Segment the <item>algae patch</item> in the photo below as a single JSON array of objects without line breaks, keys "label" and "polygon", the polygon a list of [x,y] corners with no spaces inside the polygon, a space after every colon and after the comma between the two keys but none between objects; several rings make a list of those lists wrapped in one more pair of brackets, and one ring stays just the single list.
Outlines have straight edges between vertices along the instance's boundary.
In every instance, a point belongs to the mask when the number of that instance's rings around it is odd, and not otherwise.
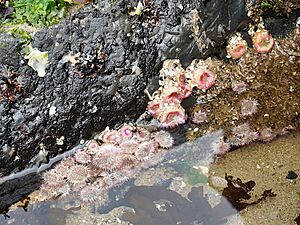
[{"label": "algae patch", "polygon": [[42,27],[51,25],[57,23],[65,16],[66,12],[66,5],[64,0],[20,0],[16,1],[12,1],[10,4],[14,8],[15,12],[11,15],[12,23],[19,23],[17,24],[27,23],[33,26]]}]

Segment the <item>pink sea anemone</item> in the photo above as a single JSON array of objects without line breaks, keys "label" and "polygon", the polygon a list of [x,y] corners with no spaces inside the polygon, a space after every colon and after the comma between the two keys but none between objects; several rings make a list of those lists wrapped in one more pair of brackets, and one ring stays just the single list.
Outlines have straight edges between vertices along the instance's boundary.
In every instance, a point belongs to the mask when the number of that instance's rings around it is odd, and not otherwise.
[{"label": "pink sea anemone", "polygon": [[150,136],[151,136],[149,131],[143,128],[139,127],[140,128],[137,128],[136,138],[139,142],[143,142],[148,141],[150,140]]},{"label": "pink sea anemone", "polygon": [[223,138],[219,140],[213,145],[214,152],[218,155],[223,155],[229,151],[230,149],[230,144],[225,142],[223,139]]},{"label": "pink sea anemone", "polygon": [[267,30],[263,29],[258,29],[260,30],[256,31],[252,39],[255,50],[259,53],[269,53],[272,49],[274,45],[275,42],[273,37],[270,35],[269,35]]},{"label": "pink sea anemone", "polygon": [[120,186],[126,182],[134,177],[137,173],[137,171],[130,168],[125,168],[120,171],[116,171],[112,173],[107,174],[104,178],[106,185],[107,183],[108,188],[111,188]]},{"label": "pink sea anemone", "polygon": [[260,132],[259,139],[264,142],[269,142],[275,139],[276,137],[276,133],[270,128],[265,128]]},{"label": "pink sea anemone", "polygon": [[253,131],[251,131],[241,138],[241,140],[240,144],[243,145],[247,145],[254,141],[256,141],[258,139],[259,135],[257,132]]},{"label": "pink sea anemone", "polygon": [[136,156],[138,160],[143,161],[147,160],[151,155],[156,153],[159,147],[157,143],[151,140],[152,141],[146,141],[142,143],[139,145],[137,151],[136,149],[135,156]]},{"label": "pink sea anemone", "polygon": [[119,132],[121,135],[123,139],[128,139],[132,138],[134,130],[135,130],[133,126],[126,124],[124,124],[119,130]]},{"label": "pink sea anemone", "polygon": [[96,141],[91,141],[87,146],[87,152],[92,155],[96,153],[94,152],[97,152],[99,145]]},{"label": "pink sea anemone", "polygon": [[181,84],[173,84],[165,85],[163,91],[162,89],[161,97],[163,100],[164,101],[168,103],[181,103],[183,100],[191,95],[192,91],[191,87],[188,86],[190,85],[183,83]]},{"label": "pink sea anemone", "polygon": [[154,117],[158,116],[161,112],[164,106],[164,104],[162,100],[158,98],[156,98],[153,100],[148,102],[147,111],[151,113]]},{"label": "pink sea anemone", "polygon": [[103,143],[103,144],[99,146],[98,151],[96,153],[97,155],[102,154],[114,154],[119,153],[123,150],[120,147],[111,143]]},{"label": "pink sea anemone", "polygon": [[242,124],[237,126],[233,128],[232,127],[232,132],[235,136],[240,137],[242,137],[246,135],[250,132],[251,132],[251,129],[248,123],[244,123]]},{"label": "pink sea anemone", "polygon": [[255,114],[256,112],[257,114],[258,109],[258,105],[259,105],[257,100],[253,99],[246,99],[241,102],[241,112],[242,116],[250,116]]},{"label": "pink sea anemone", "polygon": [[80,199],[84,202],[90,202],[101,201],[102,199],[102,190],[98,187],[90,185],[84,187],[80,190],[79,195]]},{"label": "pink sea anemone", "polygon": [[226,48],[228,56],[234,59],[238,59],[242,57],[243,55],[247,50],[247,43],[239,34],[234,36],[230,39],[230,40],[227,47]]},{"label": "pink sea anemone", "polygon": [[92,164],[93,165],[97,168],[106,171],[113,171],[120,167],[122,164],[122,159],[120,155],[121,154],[104,153],[106,154],[100,153],[98,154],[97,154],[93,157]]},{"label": "pink sea anemone", "polygon": [[52,190],[56,190],[55,189],[63,186],[65,182],[63,178],[60,174],[55,173],[55,171],[50,171],[52,170],[45,172],[42,177],[46,186]]},{"label": "pink sea anemone", "polygon": [[[67,166],[63,163],[58,163],[51,171],[55,173],[60,176],[61,176],[62,179],[66,177],[67,175],[67,173],[66,173],[68,170],[70,166]],[[74,164],[73,162],[72,167]],[[62,162],[64,162],[63,160]]]},{"label": "pink sea anemone", "polygon": [[67,179],[70,183],[75,185],[80,184],[84,184],[86,182],[90,175],[89,172],[89,168],[87,166],[81,165],[75,165],[71,167],[70,167],[67,174]]},{"label": "pink sea anemone", "polygon": [[134,153],[130,154],[128,153],[124,153],[119,156],[121,161],[121,162],[118,169],[122,169],[121,170],[125,167],[132,167],[132,168],[138,165],[139,164],[139,160],[137,158]]},{"label": "pink sea anemone", "polygon": [[287,126],[280,130],[278,132],[279,135],[283,135],[287,134],[291,131],[296,129],[294,126],[290,125]]},{"label": "pink sea anemone", "polygon": [[247,89],[247,85],[243,82],[235,81],[233,82],[232,83],[232,90],[238,94],[240,94],[246,91]]},{"label": "pink sea anemone", "polygon": [[76,164],[75,163],[75,162],[73,158],[71,157],[69,157],[64,159],[55,167],[59,167],[61,166],[69,168],[70,167]]},{"label": "pink sea anemone", "polygon": [[159,83],[161,87],[159,90],[152,95],[153,100],[148,103],[147,111],[151,113],[153,117],[157,118],[161,123],[163,127],[174,127],[179,125],[185,123],[187,117],[184,110],[182,106],[180,105],[182,101],[190,96],[194,87],[197,87],[205,91],[212,87],[214,85],[216,78],[215,74],[211,71],[207,69],[207,67],[203,61],[195,61],[188,67],[186,71],[183,69],[179,61],[180,60],[168,60],[164,62],[162,70],[160,72],[160,76],[162,79]]},{"label": "pink sea anemone", "polygon": [[134,153],[137,149],[139,144],[138,141],[134,140],[124,140],[126,141],[122,141],[120,144],[121,151],[127,153]]},{"label": "pink sea anemone", "polygon": [[216,78],[213,72],[207,69],[203,68],[199,67],[201,68],[194,68],[194,71],[192,71],[192,77],[191,77],[193,84],[194,85],[198,88],[205,91],[211,88],[215,83]]},{"label": "pink sea anemone", "polygon": [[182,92],[181,94],[181,88],[177,86],[171,85],[173,86],[167,85],[169,86],[164,86],[164,88],[162,92],[162,99],[163,99],[168,103],[180,103],[183,99],[184,97]]},{"label": "pink sea anemone", "polygon": [[75,161],[81,164],[89,164],[87,163],[91,162],[91,156],[87,153],[84,151],[79,151],[75,153],[74,156]]},{"label": "pink sea anemone", "polygon": [[193,114],[193,116],[192,121],[197,124],[200,124],[206,122],[208,117],[207,116],[206,112],[205,112],[201,110],[198,111]]},{"label": "pink sea anemone", "polygon": [[101,138],[104,143],[111,143],[116,144],[120,142],[121,142],[122,138],[121,133],[120,135],[119,131],[115,130],[105,130],[105,132],[104,130]]},{"label": "pink sea anemone", "polygon": [[172,147],[174,143],[174,139],[169,132],[162,130],[160,131],[159,131],[153,134],[153,137],[156,142],[158,142],[159,146],[162,148],[168,148]]},{"label": "pink sea anemone", "polygon": [[184,84],[180,84],[181,90],[182,100],[183,100],[189,97],[192,93],[192,88],[189,84],[185,83]]},{"label": "pink sea anemone", "polygon": [[258,139],[258,134],[257,132],[252,130],[247,122],[243,124],[239,125],[233,128],[232,127],[232,132],[235,136],[234,145],[238,145],[243,146],[241,145],[246,145]]},{"label": "pink sea anemone", "polygon": [[185,111],[183,107],[179,104],[173,104],[164,108],[164,110],[159,114],[158,118],[160,122],[161,122],[163,127],[175,127],[186,122],[187,116],[185,115]]}]

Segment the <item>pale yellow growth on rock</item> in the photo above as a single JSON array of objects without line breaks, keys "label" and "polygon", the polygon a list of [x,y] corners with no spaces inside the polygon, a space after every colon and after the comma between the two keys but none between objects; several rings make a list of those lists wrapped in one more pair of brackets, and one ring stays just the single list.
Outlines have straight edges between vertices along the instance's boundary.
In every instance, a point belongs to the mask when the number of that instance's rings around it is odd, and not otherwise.
[{"label": "pale yellow growth on rock", "polygon": [[29,59],[28,64],[31,67],[36,71],[38,72],[38,76],[40,77],[44,77],[46,73],[46,71],[45,70],[48,63],[48,52],[42,52],[40,51],[36,48],[32,48],[32,46],[30,45],[28,46],[29,54],[25,56],[25,59]]}]

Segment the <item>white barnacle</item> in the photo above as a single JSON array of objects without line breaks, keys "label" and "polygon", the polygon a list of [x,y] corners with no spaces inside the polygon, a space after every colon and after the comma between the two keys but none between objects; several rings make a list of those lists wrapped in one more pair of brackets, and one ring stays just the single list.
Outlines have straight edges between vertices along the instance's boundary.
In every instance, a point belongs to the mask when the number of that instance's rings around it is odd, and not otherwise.
[{"label": "white barnacle", "polygon": [[65,137],[63,136],[59,137],[61,138],[56,138],[56,144],[59,145],[63,145],[64,143],[64,141]]}]

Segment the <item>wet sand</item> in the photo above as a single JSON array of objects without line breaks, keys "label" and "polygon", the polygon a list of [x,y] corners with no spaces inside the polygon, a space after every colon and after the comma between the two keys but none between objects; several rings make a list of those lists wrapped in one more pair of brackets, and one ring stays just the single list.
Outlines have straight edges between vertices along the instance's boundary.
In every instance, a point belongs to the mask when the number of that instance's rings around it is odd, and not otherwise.
[{"label": "wet sand", "polygon": [[[245,225],[290,225],[295,224],[294,220],[300,213],[300,198],[299,194],[300,190],[300,133],[294,133],[279,139],[271,143],[263,144],[255,143],[237,150],[230,152],[223,157],[218,159],[210,168],[210,174],[216,176],[224,177],[226,173],[236,178],[240,178],[245,182],[251,180],[255,181],[256,185],[251,195],[253,199],[257,199],[262,194],[264,190],[272,189],[277,196],[265,200],[257,205],[250,206],[241,211],[241,215],[244,220]],[[298,179],[290,180],[286,178],[288,171],[293,171],[298,175]]]}]

